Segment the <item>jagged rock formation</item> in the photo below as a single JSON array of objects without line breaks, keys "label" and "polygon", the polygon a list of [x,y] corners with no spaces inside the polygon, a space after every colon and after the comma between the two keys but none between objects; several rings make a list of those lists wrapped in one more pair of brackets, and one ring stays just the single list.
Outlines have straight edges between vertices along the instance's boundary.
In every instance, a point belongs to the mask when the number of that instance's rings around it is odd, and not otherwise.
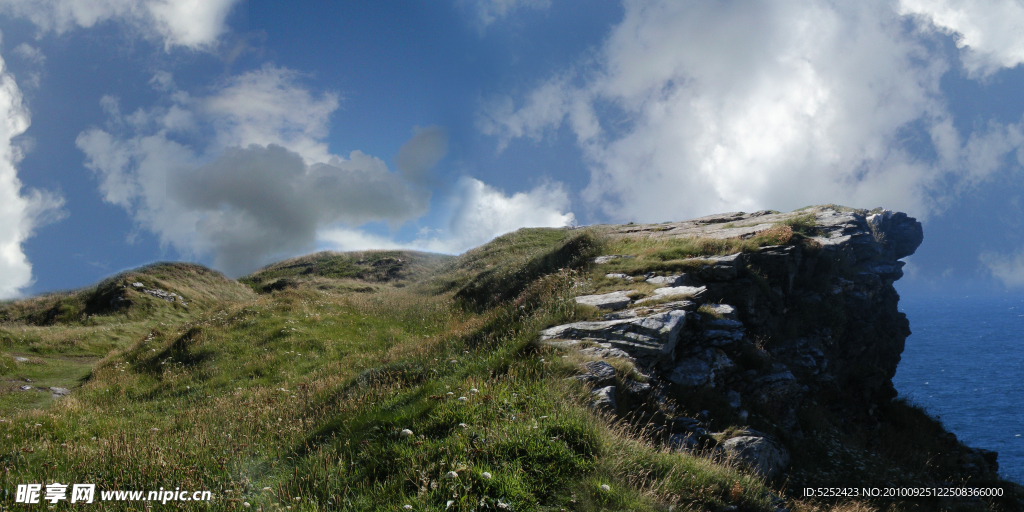
[{"label": "jagged rock formation", "polygon": [[[725,396],[740,422],[754,415],[777,429],[773,436],[799,440],[804,433],[796,410],[802,402],[821,402],[856,424],[870,425],[878,407],[897,395],[891,381],[910,331],[907,319],[897,309],[898,295],[891,284],[902,276],[903,258],[913,253],[923,240],[922,224],[902,213],[819,207],[791,213],[728,213],[677,223],[605,227],[610,237],[665,237],[748,238],[798,219],[805,234],[798,243],[762,247],[754,251],[694,259],[688,272],[673,275],[606,273],[600,267],[630,255],[607,255],[596,258],[597,274],[629,284],[642,281],[659,286],[649,298],[632,302],[624,291],[580,298],[579,302],[615,310],[596,321],[555,326],[541,332],[542,344],[574,348],[596,358],[621,357],[631,360],[647,380],[643,383],[627,379],[621,389],[609,389],[605,368],[585,367],[582,379],[600,384],[599,405],[628,416],[639,402],[628,397],[657,395],[667,389],[699,391],[713,389]],[[777,475],[789,460],[786,450],[764,433],[737,436],[716,448],[748,462],[751,466],[769,476]],[[668,418],[657,418],[669,444],[690,450],[706,446],[700,439],[709,435],[701,421],[682,422]]]}]

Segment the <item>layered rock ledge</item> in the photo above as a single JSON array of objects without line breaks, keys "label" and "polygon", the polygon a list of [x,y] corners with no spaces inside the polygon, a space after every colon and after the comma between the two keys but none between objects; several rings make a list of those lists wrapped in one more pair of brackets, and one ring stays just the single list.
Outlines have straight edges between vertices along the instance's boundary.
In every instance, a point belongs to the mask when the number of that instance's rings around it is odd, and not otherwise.
[{"label": "layered rock ledge", "polygon": [[[644,400],[665,402],[672,393],[705,393],[711,390],[726,398],[740,424],[755,418],[773,429],[771,435],[753,431],[717,445],[716,450],[730,455],[773,477],[784,471],[789,456],[775,438],[801,439],[805,429],[797,413],[802,404],[820,403],[852,424],[872,427],[878,409],[897,395],[892,382],[910,328],[906,317],[896,309],[899,298],[892,284],[902,276],[903,258],[914,253],[923,240],[922,224],[905,214],[882,210],[867,211],[828,206],[788,213],[766,212],[721,214],[683,222],[601,227],[611,237],[747,239],[781,226],[799,226],[801,233],[793,242],[730,254],[693,258],[685,273],[652,272],[633,274],[610,267],[632,255],[605,255],[593,260],[594,274],[623,283],[623,290],[579,298],[578,302],[613,311],[602,315],[599,320],[554,326],[541,332],[542,344],[575,349],[592,358],[625,358],[634,364],[640,376],[621,379],[615,387],[605,367],[584,366],[580,378],[595,385],[595,398],[600,407],[655,425],[669,445],[683,449],[701,449],[709,420],[640,413]],[[657,287],[646,299],[632,300],[626,288],[640,281]],[[994,455],[978,450],[973,460],[986,471],[995,470]]]}]

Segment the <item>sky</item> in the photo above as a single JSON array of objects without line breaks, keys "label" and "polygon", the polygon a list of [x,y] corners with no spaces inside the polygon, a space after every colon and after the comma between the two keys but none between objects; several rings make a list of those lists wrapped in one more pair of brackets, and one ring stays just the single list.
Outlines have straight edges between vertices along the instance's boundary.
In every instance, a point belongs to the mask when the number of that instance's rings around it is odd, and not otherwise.
[{"label": "sky", "polygon": [[900,293],[976,290],[1000,292],[1024,290],[1024,67],[1024,4],[1021,0],[703,1],[665,0],[420,0],[361,2],[226,0],[0,0],[0,299],[87,286],[115,273],[156,261],[197,261],[237,278],[275,261],[316,251],[403,248],[457,254],[521,227],[672,221],[731,211],[786,210],[826,203],[904,211],[925,223],[925,242],[908,262]]}]

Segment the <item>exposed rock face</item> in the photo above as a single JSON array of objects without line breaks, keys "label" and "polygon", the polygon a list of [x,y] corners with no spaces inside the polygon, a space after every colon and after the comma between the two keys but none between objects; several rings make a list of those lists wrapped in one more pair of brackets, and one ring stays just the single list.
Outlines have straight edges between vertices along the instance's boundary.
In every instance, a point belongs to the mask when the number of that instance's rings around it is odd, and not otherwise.
[{"label": "exposed rock face", "polygon": [[616,373],[614,367],[607,363],[602,361],[591,361],[584,365],[585,372],[576,377],[582,381],[591,383],[596,387],[603,387],[614,384]]},{"label": "exposed rock face", "polygon": [[684,297],[697,299],[701,297],[708,289],[703,286],[698,287],[692,286],[670,286],[656,289],[653,297],[638,302],[646,302],[652,300],[658,300],[670,298],[680,298]]},{"label": "exposed rock face", "polygon": [[593,306],[602,309],[618,310],[624,308],[630,304],[631,300],[624,292],[613,292],[605,294],[580,296],[575,299],[577,303]]},{"label": "exposed rock face", "polygon": [[[660,286],[651,297],[653,304],[672,298],[684,299],[644,308],[645,300],[636,301],[631,308],[606,315],[602,321],[569,324],[548,328],[540,334],[544,343],[585,347],[584,352],[597,357],[628,357],[650,378],[650,392],[674,386],[678,389],[714,389],[724,394],[740,419],[756,414],[779,428],[779,435],[796,438],[804,436],[796,412],[802,401],[818,401],[858,422],[869,423],[876,407],[897,395],[891,381],[910,331],[906,317],[897,310],[898,295],[891,284],[902,276],[902,258],[912,254],[923,240],[921,224],[903,213],[852,211],[821,207],[785,214],[766,212],[725,214],[671,224],[614,226],[606,228],[611,236],[746,238],[798,217],[812,226],[802,244],[761,247],[758,251],[694,259],[694,270],[681,275],[645,276],[615,275],[625,283],[641,280]],[[789,462],[784,450],[768,436],[761,434],[726,440],[721,447],[764,474],[774,476]],[[673,429],[677,446],[693,444],[682,437],[696,432],[695,428]],[[601,389],[602,403],[626,392],[607,385]],[[599,266],[622,258],[604,256],[594,261]]]},{"label": "exposed rock face", "polygon": [[592,392],[593,398],[592,407],[609,412],[616,412],[615,386],[608,386],[597,389]]},{"label": "exposed rock face", "polygon": [[789,453],[780,445],[763,434],[755,432],[747,432],[746,434],[728,439],[722,444],[722,448],[728,457],[735,459],[745,464],[755,472],[768,478],[773,478],[789,465],[790,458]]},{"label": "exposed rock face", "polygon": [[588,341],[598,343],[607,348],[616,348],[648,364],[656,364],[661,360],[671,359],[682,329],[686,322],[687,311],[679,309],[674,309],[645,316],[596,322],[578,322],[550,328],[541,332],[541,340],[564,339]]}]

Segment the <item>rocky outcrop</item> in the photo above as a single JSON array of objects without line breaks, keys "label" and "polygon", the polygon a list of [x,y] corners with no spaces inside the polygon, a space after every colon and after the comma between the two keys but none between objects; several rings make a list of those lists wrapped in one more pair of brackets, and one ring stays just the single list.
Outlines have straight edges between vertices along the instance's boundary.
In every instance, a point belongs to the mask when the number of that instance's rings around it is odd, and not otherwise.
[{"label": "rocky outcrop", "polygon": [[[643,390],[625,390],[636,383],[627,379],[617,387],[593,370],[581,370],[588,380],[600,385],[600,406],[630,415],[640,401],[626,396],[646,393],[646,399],[663,400],[673,392],[712,390],[726,397],[732,414],[742,422],[755,419],[774,428],[773,434],[743,435],[721,441],[717,447],[770,478],[782,472],[788,458],[773,436],[799,440],[804,432],[796,411],[803,402],[821,403],[854,422],[870,423],[877,408],[897,395],[891,381],[910,330],[905,316],[897,310],[898,295],[891,284],[902,276],[902,258],[912,254],[923,240],[921,224],[902,213],[820,207],[786,214],[767,212],[723,214],[679,223],[607,227],[609,236],[749,238],[779,226],[800,226],[804,233],[785,245],[764,246],[754,251],[693,259],[686,274],[632,274],[601,272],[601,268],[629,255],[601,256],[594,261],[598,273],[627,284],[640,281],[659,286],[648,298],[632,302],[579,300],[611,309],[628,308],[604,315],[600,320],[555,326],[541,332],[542,343],[577,349],[596,358],[621,357],[631,360],[648,379]],[[691,424],[668,417],[660,419],[668,443],[682,447],[706,446],[699,441],[706,422]],[[622,292],[598,296],[629,298]]]},{"label": "rocky outcrop", "polygon": [[577,303],[592,306],[601,309],[619,310],[624,308],[630,304],[631,300],[629,296],[624,292],[614,292],[605,294],[580,296],[575,298]]},{"label": "rocky outcrop", "polygon": [[729,458],[744,464],[757,473],[770,479],[776,477],[788,466],[790,459],[788,451],[778,443],[761,433],[752,431],[745,431],[742,435],[730,438],[722,443],[722,450]]},{"label": "rocky outcrop", "polygon": [[181,304],[187,306],[185,299],[176,293],[170,292],[157,288],[145,288],[144,284],[140,282],[134,282],[131,287],[138,289],[142,292],[169,302],[175,302],[176,299],[180,300]]}]

